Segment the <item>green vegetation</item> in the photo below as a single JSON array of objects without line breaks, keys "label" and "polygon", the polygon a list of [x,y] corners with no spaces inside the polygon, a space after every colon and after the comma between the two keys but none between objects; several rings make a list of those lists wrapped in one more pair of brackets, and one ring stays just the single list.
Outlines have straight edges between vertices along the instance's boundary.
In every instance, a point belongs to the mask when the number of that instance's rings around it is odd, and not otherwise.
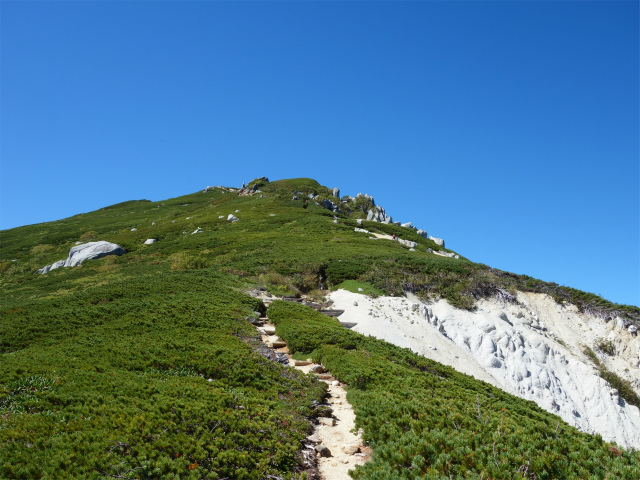
[{"label": "green vegetation", "polygon": [[[303,194],[312,193],[339,203],[326,188],[309,178],[257,183],[265,198],[216,189],[158,202],[143,200],[126,202],[69,218],[0,232],[0,478],[199,478],[303,478],[300,447],[326,389],[323,384],[264,358],[251,319],[265,313],[264,304],[242,292],[259,285],[276,294],[307,294],[317,299],[320,287],[363,288],[365,295],[400,294],[409,290],[424,298],[441,296],[460,307],[471,308],[479,297],[497,295],[507,298],[517,289],[552,293],[561,301],[579,300],[581,308],[620,313],[632,320],[640,318],[639,308],[611,304],[588,294],[496,270],[469,261],[438,256],[425,251],[443,249],[406,228],[364,221],[363,228],[419,242],[415,253],[393,241],[371,240],[354,229],[367,206],[364,199],[342,208],[338,223],[333,223],[333,213],[310,201],[304,209]],[[399,348],[356,334],[305,308],[274,303],[270,310],[280,333],[298,356],[322,361],[347,384],[367,440],[375,451],[374,460],[356,472],[356,478],[437,478],[445,477],[539,478],[605,478],[599,473],[607,469],[617,478],[637,478],[637,454],[623,451],[613,454],[610,445],[580,433],[531,404]],[[78,240],[118,242],[128,253],[34,275],[38,268],[65,258]],[[241,219],[233,224],[225,220],[229,212]],[[158,243],[142,245],[147,238],[157,238]]]},{"label": "green vegetation", "polygon": [[609,339],[598,338],[595,345],[599,350],[606,354],[610,356],[615,356],[615,345],[613,341]]},{"label": "green vegetation", "polygon": [[[635,392],[630,382],[622,378],[615,373],[607,369],[605,365],[600,360],[595,352],[589,347],[585,345],[583,352],[594,364],[596,367],[600,376],[605,380],[614,388],[617,390],[620,397],[630,404],[640,408],[640,398]],[[612,355],[616,352],[611,341],[604,341],[604,347],[608,349],[611,347],[613,353],[602,352]],[[596,347],[600,349],[603,341],[601,338]]]},{"label": "green vegetation", "polygon": [[337,285],[335,285],[330,289],[335,290],[343,289],[354,293],[358,293],[375,297],[379,296],[384,295],[383,291],[378,289],[367,283],[354,280],[346,280],[341,283]]}]

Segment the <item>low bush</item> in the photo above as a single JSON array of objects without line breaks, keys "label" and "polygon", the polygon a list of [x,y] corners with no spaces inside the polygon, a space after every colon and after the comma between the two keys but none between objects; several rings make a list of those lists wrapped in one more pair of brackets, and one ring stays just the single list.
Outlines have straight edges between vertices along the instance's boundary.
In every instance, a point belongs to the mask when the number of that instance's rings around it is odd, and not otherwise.
[{"label": "low bush", "polygon": [[609,339],[597,338],[595,342],[595,346],[597,349],[610,356],[615,356],[615,345],[613,341]]}]

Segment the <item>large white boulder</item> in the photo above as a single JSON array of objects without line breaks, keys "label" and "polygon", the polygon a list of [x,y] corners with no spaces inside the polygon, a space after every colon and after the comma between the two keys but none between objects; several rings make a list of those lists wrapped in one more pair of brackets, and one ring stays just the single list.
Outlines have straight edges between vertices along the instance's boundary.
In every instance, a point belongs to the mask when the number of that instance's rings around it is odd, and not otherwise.
[{"label": "large white boulder", "polygon": [[121,255],[127,252],[121,246],[107,241],[96,241],[74,246],[70,250],[67,260],[61,260],[37,270],[37,273],[43,274],[60,267],[71,267],[81,265],[85,260],[98,259],[110,255]]},{"label": "large white boulder", "polygon": [[443,239],[431,236],[428,238],[438,245],[442,247],[446,246],[445,245],[445,243]]}]

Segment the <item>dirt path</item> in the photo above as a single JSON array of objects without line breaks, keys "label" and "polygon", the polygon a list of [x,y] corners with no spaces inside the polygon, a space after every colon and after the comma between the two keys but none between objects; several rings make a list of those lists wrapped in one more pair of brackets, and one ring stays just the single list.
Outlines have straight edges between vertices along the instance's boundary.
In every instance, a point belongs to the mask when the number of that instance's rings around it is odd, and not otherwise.
[{"label": "dirt path", "polygon": [[[316,445],[316,450],[324,453],[317,453],[318,469],[323,480],[351,480],[347,472],[358,464],[364,464],[370,457],[372,452],[369,447],[362,446],[361,436],[351,432],[355,427],[355,414],[352,407],[346,399],[346,391],[340,383],[327,372],[318,374],[320,380],[328,384],[328,395],[325,402],[333,410],[332,417],[322,417],[310,438],[314,438]],[[279,354],[289,353],[287,348],[274,334],[275,328],[271,323],[266,323],[257,329],[261,334],[263,342]],[[310,371],[315,365],[310,362],[297,362],[289,356],[289,363],[297,369],[307,374],[315,374]],[[326,446],[328,453],[321,448]],[[294,365],[297,363],[306,363],[303,365]]]},{"label": "dirt path", "polygon": [[[321,379],[329,385],[327,402],[333,410],[333,419],[327,418],[320,418],[320,424],[316,426],[314,434],[318,436],[320,441],[319,445],[327,447],[331,455],[327,457],[318,456],[318,464],[321,476],[326,480],[351,480],[347,472],[358,464],[363,464],[370,458],[371,450],[367,447],[362,447],[361,436],[351,432],[355,427],[355,414],[352,407],[346,400],[346,391],[339,382],[331,379]],[[313,365],[295,366],[295,368],[309,374]]]}]

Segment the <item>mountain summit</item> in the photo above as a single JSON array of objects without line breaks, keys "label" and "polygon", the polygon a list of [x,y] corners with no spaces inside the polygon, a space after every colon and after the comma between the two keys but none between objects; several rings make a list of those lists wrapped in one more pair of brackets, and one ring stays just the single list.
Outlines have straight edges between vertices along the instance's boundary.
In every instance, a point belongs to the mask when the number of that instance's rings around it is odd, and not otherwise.
[{"label": "mountain summit", "polygon": [[[2,231],[0,274],[2,293],[0,324],[0,478],[171,478],[216,479],[319,478],[316,455],[327,455],[311,434],[319,423],[332,423],[325,374],[305,375],[288,364],[310,360],[346,390],[369,460],[350,471],[354,479],[519,478],[640,478],[640,349],[637,333],[640,308],[610,303],[599,296],[478,264],[445,246],[442,231],[428,236],[429,225],[395,221],[402,212],[388,212],[368,194],[347,195],[307,178],[271,181],[263,176],[237,186],[210,186],[192,194],[162,201],[129,201],[61,220]],[[278,337],[266,343],[255,327]]]}]

